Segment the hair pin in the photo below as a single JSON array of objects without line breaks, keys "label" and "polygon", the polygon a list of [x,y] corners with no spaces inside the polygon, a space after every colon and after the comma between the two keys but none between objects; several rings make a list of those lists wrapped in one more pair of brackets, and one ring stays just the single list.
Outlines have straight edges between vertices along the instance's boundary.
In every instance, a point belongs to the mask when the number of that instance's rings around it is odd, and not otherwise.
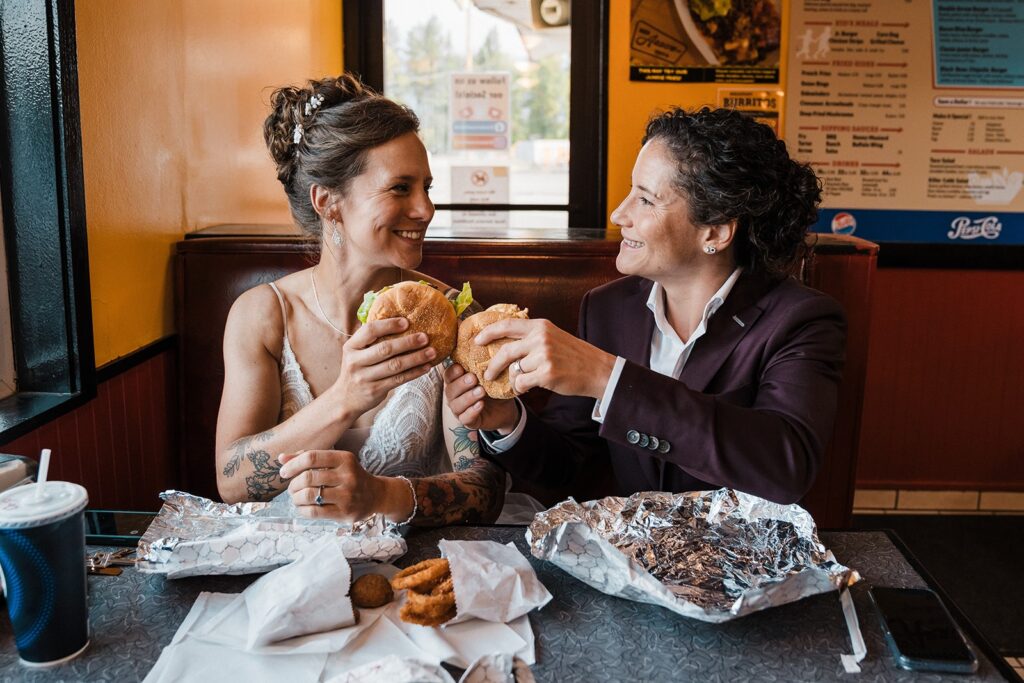
[{"label": "hair pin", "polygon": [[315,94],[306,103],[304,109],[305,116],[308,116],[322,104],[325,98],[323,94]]},{"label": "hair pin", "polygon": [[301,141],[303,136],[303,127],[301,123],[296,124],[293,132],[293,143],[298,145]]}]

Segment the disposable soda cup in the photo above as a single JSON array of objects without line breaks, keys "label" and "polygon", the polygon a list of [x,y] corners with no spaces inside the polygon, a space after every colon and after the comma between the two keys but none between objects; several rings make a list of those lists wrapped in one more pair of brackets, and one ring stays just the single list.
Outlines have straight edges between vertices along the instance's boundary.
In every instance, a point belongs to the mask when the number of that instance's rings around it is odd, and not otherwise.
[{"label": "disposable soda cup", "polygon": [[48,481],[39,484],[23,485],[0,494],[0,564],[6,584],[6,600],[16,644],[22,663],[28,666],[51,666],[70,660],[85,650],[89,642],[83,511],[88,501],[87,491],[81,486],[70,482]]}]

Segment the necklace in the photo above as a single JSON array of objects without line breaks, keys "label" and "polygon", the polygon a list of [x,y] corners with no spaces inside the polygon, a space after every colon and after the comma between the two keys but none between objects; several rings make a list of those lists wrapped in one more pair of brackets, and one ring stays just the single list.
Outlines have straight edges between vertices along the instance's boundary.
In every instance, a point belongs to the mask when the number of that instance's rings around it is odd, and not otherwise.
[{"label": "necklace", "polygon": [[346,333],[335,325],[326,314],[320,303],[315,282],[315,266],[311,271],[311,280],[314,298],[318,310],[324,321],[339,334],[347,338],[351,337],[353,333]]}]

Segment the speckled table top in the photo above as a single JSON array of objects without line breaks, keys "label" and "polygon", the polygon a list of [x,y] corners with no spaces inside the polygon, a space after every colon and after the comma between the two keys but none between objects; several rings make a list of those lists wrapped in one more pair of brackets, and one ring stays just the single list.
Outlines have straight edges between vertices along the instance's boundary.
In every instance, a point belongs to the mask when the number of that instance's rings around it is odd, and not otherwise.
[{"label": "speckled table top", "polygon": [[[659,607],[609,597],[581,583],[556,568],[529,555],[522,527],[454,527],[412,532],[409,537],[409,553],[396,564],[402,565],[436,555],[439,539],[514,541],[532,562],[540,578],[555,598],[542,610],[529,615],[537,638],[537,662],[533,669],[537,681],[719,681],[944,680],[940,675],[916,674],[898,669],[888,652],[867,593],[869,585],[925,586],[922,578],[884,532],[821,532],[821,538],[841,562],[858,570],[865,580],[851,588],[868,650],[860,675],[844,674],[839,654],[852,652],[837,594],[821,595],[717,625],[686,619]],[[28,670],[19,665],[7,615],[0,618],[0,679],[7,681],[135,681],[144,678],[202,591],[239,592],[257,577],[201,577],[173,580],[128,569],[119,577],[89,576],[92,641],[85,653],[71,663],[48,670]],[[1002,680],[1003,676],[983,650],[978,652],[981,666],[976,677],[955,676],[955,680]]]}]

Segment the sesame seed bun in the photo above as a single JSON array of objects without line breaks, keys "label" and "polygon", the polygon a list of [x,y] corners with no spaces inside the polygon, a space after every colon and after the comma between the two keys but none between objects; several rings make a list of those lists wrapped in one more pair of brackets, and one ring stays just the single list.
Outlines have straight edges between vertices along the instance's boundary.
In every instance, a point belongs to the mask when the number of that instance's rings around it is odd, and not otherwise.
[{"label": "sesame seed bun", "polygon": [[397,284],[378,295],[371,306],[367,315],[367,322],[396,317],[406,317],[410,323],[407,330],[399,334],[383,337],[383,339],[395,338],[420,332],[428,335],[428,345],[436,351],[435,361],[438,362],[451,355],[455,344],[456,333],[458,324],[454,306],[442,293],[428,285],[417,282],[406,281]]},{"label": "sesame seed bun", "polygon": [[489,397],[499,399],[512,399],[515,395],[511,386],[508,369],[504,369],[493,381],[484,380],[484,373],[490,361],[500,348],[511,340],[507,339],[500,339],[483,346],[475,344],[473,340],[480,331],[489,325],[500,320],[510,318],[528,319],[528,309],[521,309],[513,304],[497,304],[485,310],[468,317],[458,326],[458,340],[451,358],[457,362],[467,371],[475,375]]}]

